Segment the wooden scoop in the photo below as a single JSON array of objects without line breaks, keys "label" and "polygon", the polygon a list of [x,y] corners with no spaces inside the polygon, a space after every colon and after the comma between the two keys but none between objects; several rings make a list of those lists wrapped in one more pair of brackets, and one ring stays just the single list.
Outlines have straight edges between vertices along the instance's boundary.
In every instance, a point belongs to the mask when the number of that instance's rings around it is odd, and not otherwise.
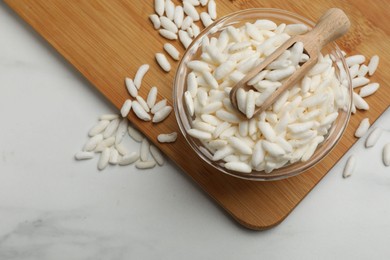
[{"label": "wooden scoop", "polygon": [[306,62],[275,91],[271,95],[262,105],[256,107],[254,115],[265,110],[274,103],[283,92],[296,84],[317,62],[320,51],[324,46],[342,36],[347,32],[350,26],[350,21],[344,12],[337,8],[331,8],[324,13],[314,28],[310,31],[303,35],[298,35],[291,38],[284,43],[275,51],[271,54],[260,64],[252,70],[241,80],[233,87],[230,93],[230,98],[231,102],[236,109],[241,112],[238,108],[236,96],[236,93],[239,88],[243,88],[247,91],[253,87],[247,85],[247,82],[254,77],[280,56],[283,52],[291,47],[297,42],[302,42],[304,47],[304,52],[309,56],[309,60]]}]

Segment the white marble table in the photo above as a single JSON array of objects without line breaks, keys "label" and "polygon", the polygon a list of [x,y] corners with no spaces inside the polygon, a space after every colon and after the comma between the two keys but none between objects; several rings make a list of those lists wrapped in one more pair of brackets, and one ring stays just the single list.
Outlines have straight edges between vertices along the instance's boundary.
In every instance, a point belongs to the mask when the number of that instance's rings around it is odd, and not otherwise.
[{"label": "white marble table", "polygon": [[[390,131],[383,134],[378,145],[368,150],[363,148],[364,137],[349,152],[357,155],[359,159],[356,171],[350,179],[342,179],[341,173],[347,157],[345,156],[284,222],[274,229],[262,232],[249,231],[236,224],[187,177],[172,164],[146,171],[137,170],[133,167],[113,167],[103,172],[96,170],[96,159],[85,162],[75,162],[73,156],[86,140],[86,133],[101,113],[114,112],[114,108],[70,65],[38,35],[2,2],[0,8],[0,229],[0,259],[242,259],[388,259],[390,255],[390,168],[385,168],[381,161],[381,149],[385,141],[390,141]],[[388,110],[376,124],[390,130],[390,111]]]}]

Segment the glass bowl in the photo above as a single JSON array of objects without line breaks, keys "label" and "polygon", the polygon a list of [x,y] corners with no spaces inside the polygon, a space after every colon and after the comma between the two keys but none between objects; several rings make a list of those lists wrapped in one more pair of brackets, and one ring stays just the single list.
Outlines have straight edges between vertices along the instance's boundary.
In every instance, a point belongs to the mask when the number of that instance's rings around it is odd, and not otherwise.
[{"label": "glass bowl", "polygon": [[[202,41],[204,37],[218,36],[220,32],[229,26],[239,27],[248,22],[252,23],[259,19],[268,19],[273,21],[277,24],[284,23],[288,24],[301,23],[306,25],[310,28],[314,27],[315,23],[297,14],[283,10],[267,8],[255,8],[236,12],[226,16],[218,20],[201,32],[193,41],[184,54],[179,64],[174,80],[174,90],[173,94],[175,115],[180,129],[186,140],[192,148],[204,161],[218,170],[222,173],[243,179],[260,181],[273,180],[278,180],[297,175],[309,169],[319,162],[333,149],[340,139],[349,121],[352,101],[351,102],[352,90],[351,81],[348,68],[341,51],[336,43],[332,43],[322,50],[322,54],[332,54],[334,58],[333,64],[337,77],[341,83],[343,79],[348,89],[348,103],[345,108],[339,110],[339,116],[333,124],[323,142],[319,145],[311,158],[305,162],[299,162],[287,164],[281,168],[276,169],[269,173],[262,171],[253,171],[250,173],[243,173],[229,170],[223,167],[224,161],[213,161],[211,152],[197,139],[190,136],[187,132],[191,127],[192,120],[186,110],[184,103],[184,93],[186,90],[186,78],[189,71],[186,65],[188,61],[198,59],[201,53]],[[340,66],[335,66],[337,61]]]}]

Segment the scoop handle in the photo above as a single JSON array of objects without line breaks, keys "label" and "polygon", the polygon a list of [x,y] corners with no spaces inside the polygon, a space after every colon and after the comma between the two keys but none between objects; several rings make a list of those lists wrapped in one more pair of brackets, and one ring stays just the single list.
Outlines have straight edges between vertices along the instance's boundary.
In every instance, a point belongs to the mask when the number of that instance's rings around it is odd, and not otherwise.
[{"label": "scoop handle", "polygon": [[317,45],[318,43],[318,48],[321,49],[330,42],[331,42],[342,36],[347,32],[350,27],[350,22],[347,16],[341,9],[335,8],[331,8],[326,11],[321,17],[318,21],[316,25],[311,31],[306,34],[316,40]]}]

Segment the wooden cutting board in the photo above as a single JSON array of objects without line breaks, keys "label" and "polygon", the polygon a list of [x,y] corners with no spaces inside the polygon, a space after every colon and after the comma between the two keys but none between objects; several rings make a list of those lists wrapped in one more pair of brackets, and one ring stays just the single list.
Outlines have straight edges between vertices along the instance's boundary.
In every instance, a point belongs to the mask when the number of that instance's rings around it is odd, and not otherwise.
[{"label": "wooden cutting board", "polygon": [[[223,175],[201,161],[186,143],[181,135],[175,144],[160,144],[155,141],[158,133],[180,132],[173,114],[163,123],[156,125],[138,120],[131,114],[129,118],[143,133],[163,151],[211,197],[236,220],[247,228],[260,230],[272,227],[281,222],[314,187],[353,144],[356,140],[353,136],[354,131],[362,118],[369,117],[372,123],[390,104],[390,75],[387,71],[390,60],[390,20],[385,7],[388,1],[372,1],[356,0],[352,1],[320,0],[283,1],[275,0],[216,0],[219,17],[238,10],[254,7],[268,7],[285,9],[307,17],[315,21],[327,8],[338,7],[344,10],[352,21],[352,29],[338,44],[349,53],[362,53],[369,57],[378,53],[381,58],[379,70],[371,80],[381,82],[381,88],[377,94],[366,99],[372,108],[366,112],[359,112],[353,116],[345,135],[333,151],[317,166],[298,176],[281,181],[265,182],[251,182]],[[163,52],[162,45],[166,42],[153,28],[147,16],[153,12],[153,1],[132,0],[7,0],[5,2],[13,9],[73,65],[109,100],[119,109],[128,96],[124,86],[124,76],[133,77],[138,67],[145,63],[151,64],[151,69],[148,73],[141,88],[140,94],[145,98],[150,87],[154,85],[159,86],[159,99],[167,98],[172,105],[172,83],[177,63],[172,62],[173,70],[167,75],[155,64],[154,57],[155,52]],[[183,48],[176,42],[177,47],[183,52]]]}]

